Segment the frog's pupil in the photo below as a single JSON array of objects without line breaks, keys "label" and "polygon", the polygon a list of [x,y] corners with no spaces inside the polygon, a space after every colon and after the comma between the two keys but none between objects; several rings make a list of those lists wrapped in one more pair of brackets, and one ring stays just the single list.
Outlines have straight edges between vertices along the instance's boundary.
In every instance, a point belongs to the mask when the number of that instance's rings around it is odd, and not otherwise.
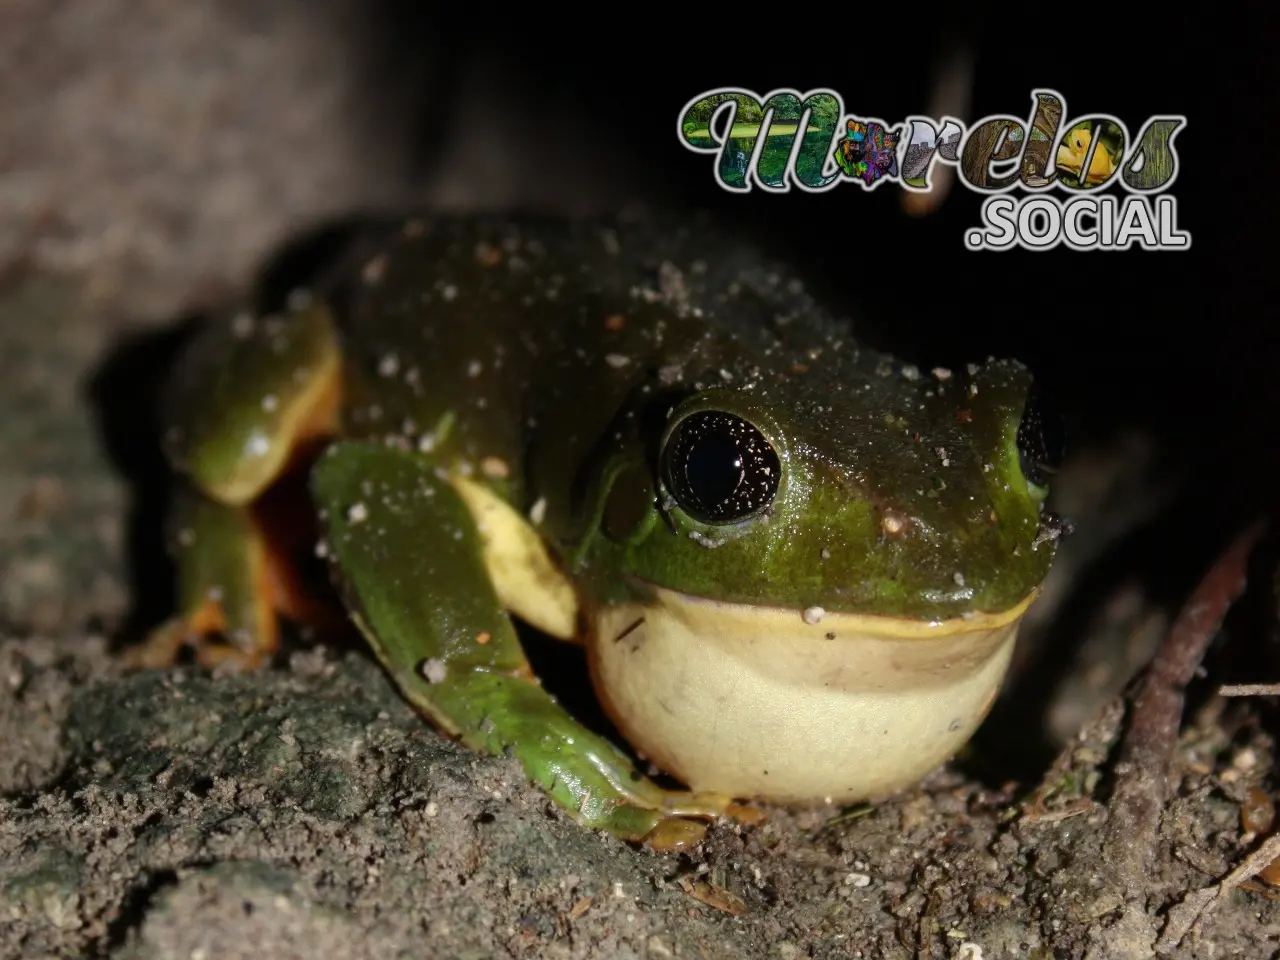
[{"label": "frog's pupil", "polygon": [[776,453],[758,429],[740,417],[717,411],[706,411],[693,414],[681,421],[667,447],[665,464],[668,486],[679,504],[693,518],[711,524],[734,523],[757,513],[767,506],[776,494],[780,478],[780,464]]}]

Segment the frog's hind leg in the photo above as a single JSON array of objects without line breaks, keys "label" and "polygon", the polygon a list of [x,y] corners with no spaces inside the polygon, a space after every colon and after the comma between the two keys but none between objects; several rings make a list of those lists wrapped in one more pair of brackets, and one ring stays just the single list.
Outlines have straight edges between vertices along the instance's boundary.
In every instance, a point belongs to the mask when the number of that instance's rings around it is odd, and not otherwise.
[{"label": "frog's hind leg", "polygon": [[248,671],[265,666],[280,647],[280,617],[313,629],[324,641],[350,628],[345,616],[315,588],[328,586],[322,578],[306,578],[301,553],[314,554],[314,536],[305,491],[283,484],[246,508],[221,504],[184,483],[179,489],[170,518],[169,548],[177,569],[177,611],[142,643],[127,652],[127,660],[137,668],[158,668],[174,664],[184,646],[193,648],[198,665]]},{"label": "frog's hind leg", "polygon": [[173,664],[185,646],[195,647],[197,662],[210,667],[226,663],[246,669],[259,668],[278,649],[279,631],[273,597],[274,590],[268,546],[249,509],[222,504],[185,485],[178,492],[170,520],[170,549],[177,566],[177,612],[140,645],[126,652],[130,664],[137,667],[161,667]]},{"label": "frog's hind leg", "polygon": [[305,485],[294,482],[334,431],[340,400],[340,370],[337,346],[328,312],[308,304],[282,317],[253,320],[243,315],[209,327],[192,345],[176,372],[166,399],[166,414],[173,418],[165,439],[168,456],[183,476],[169,520],[169,546],[177,567],[178,608],[174,617],[125,655],[135,666],[158,667],[173,664],[184,646],[194,646],[198,663],[252,669],[265,665],[279,647],[278,615],[326,630],[336,621],[322,600],[312,600],[299,573],[299,560],[314,550],[315,522]]},{"label": "frog's hind leg", "polygon": [[662,790],[637,772],[627,755],[574,720],[535,680],[495,586],[481,535],[466,500],[424,457],[374,443],[342,441],[320,458],[313,471],[313,489],[325,527],[327,553],[351,615],[405,696],[443,730],[474,749],[519,759],[528,775],[577,821],[622,837],[671,849],[699,840],[706,828],[684,817],[711,818],[728,812],[728,798]]}]

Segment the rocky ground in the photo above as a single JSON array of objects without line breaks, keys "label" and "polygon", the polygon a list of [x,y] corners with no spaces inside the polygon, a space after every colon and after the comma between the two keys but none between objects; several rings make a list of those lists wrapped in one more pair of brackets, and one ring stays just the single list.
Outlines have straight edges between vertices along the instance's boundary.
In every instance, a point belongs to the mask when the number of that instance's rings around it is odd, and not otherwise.
[{"label": "rocky ground", "polygon": [[[169,573],[157,559],[162,491],[154,448],[152,392],[183,315],[243,285],[277,243],[322,215],[413,200],[455,207],[567,196],[576,169],[564,159],[503,179],[497,160],[513,135],[509,113],[460,131],[430,177],[410,177],[405,144],[365,151],[368,91],[332,70],[355,7],[335,0],[324,19],[303,4],[213,4],[198,13],[132,0],[108,18],[97,6],[13,2],[0,9],[0,145],[0,617],[0,956],[17,958],[560,957],[756,958],[1263,957],[1280,951],[1280,908],[1249,879],[1273,853],[1262,792],[1271,785],[1274,717],[1252,701],[1214,698],[1204,677],[1192,681],[1184,728],[1177,734],[1181,660],[1138,700],[1115,697],[1168,634],[1171,613],[1123,575],[1110,575],[1103,601],[1081,608],[1077,586],[1110,542],[1158,509],[1140,440],[1081,453],[1059,485],[1060,509],[1080,522],[1030,626],[1009,691],[967,755],[902,796],[870,810],[771,811],[763,827],[717,826],[695,854],[657,855],[579,829],[555,812],[509,762],[479,758],[441,739],[405,706],[362,649],[298,649],[258,676],[123,672],[117,647],[166,610]],[[1052,741],[1028,746],[1022,733],[1044,721]],[[1240,628],[1214,648],[1258,641]],[[624,192],[574,200],[609,207]],[[153,72],[146,83],[124,68],[141,62]]]}]

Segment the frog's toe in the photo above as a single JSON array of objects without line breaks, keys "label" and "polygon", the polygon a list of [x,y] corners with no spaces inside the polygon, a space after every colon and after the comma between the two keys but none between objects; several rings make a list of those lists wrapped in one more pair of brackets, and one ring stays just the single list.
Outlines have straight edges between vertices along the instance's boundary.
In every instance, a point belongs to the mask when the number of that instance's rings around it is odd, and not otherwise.
[{"label": "frog's toe", "polygon": [[638,816],[648,816],[647,822],[652,824],[641,839],[645,845],[659,852],[676,851],[694,847],[705,838],[707,827],[703,821],[728,819],[744,826],[757,826],[765,822],[767,818],[763,811],[751,805],[736,803],[727,795],[703,792],[665,791],[648,784],[651,788],[635,799],[649,806],[634,808]]},{"label": "frog's toe", "polygon": [[122,657],[126,668],[134,670],[165,669],[176,665],[184,650],[190,648],[197,664],[202,668],[224,672],[241,672],[259,670],[268,663],[278,644],[274,624],[264,627],[265,631],[254,632],[252,642],[242,645],[231,644],[224,639],[225,628],[221,616],[215,613],[212,605],[206,605],[192,615],[173,617],[150,632],[144,640],[123,650]]},{"label": "frog's toe", "polygon": [[261,669],[267,665],[271,658],[269,652],[260,648],[243,650],[230,644],[214,641],[207,641],[196,645],[196,664],[205,669],[222,673],[234,673],[253,672]]},{"label": "frog's toe", "polygon": [[187,642],[189,631],[186,624],[183,620],[175,618],[152,630],[145,639],[124,649],[122,658],[126,667],[133,670],[162,669],[173,666]]},{"label": "frog's toe", "polygon": [[694,847],[704,839],[707,832],[707,825],[692,820],[674,817],[665,817],[656,824],[643,839],[644,844],[656,852],[677,852]]},{"label": "frog's toe", "polygon": [[742,826],[759,826],[766,822],[768,818],[767,814],[759,808],[752,805],[733,803],[726,808],[725,815]]}]

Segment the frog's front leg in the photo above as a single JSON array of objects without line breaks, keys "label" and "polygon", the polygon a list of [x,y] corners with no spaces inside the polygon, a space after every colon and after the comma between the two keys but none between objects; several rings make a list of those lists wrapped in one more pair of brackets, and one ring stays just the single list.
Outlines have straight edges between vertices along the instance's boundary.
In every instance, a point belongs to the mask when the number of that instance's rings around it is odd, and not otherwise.
[{"label": "frog's front leg", "polygon": [[700,840],[706,828],[683,817],[712,818],[728,812],[728,797],[664,791],[638,773],[623,751],[579,724],[537,683],[485,565],[483,543],[474,518],[443,472],[419,455],[372,443],[344,442],[333,446],[313,469],[312,486],[327,534],[326,548],[350,614],[406,697],[439,727],[472,748],[519,758],[527,774],[577,821],[629,840],[644,840],[661,849],[677,848]]}]

